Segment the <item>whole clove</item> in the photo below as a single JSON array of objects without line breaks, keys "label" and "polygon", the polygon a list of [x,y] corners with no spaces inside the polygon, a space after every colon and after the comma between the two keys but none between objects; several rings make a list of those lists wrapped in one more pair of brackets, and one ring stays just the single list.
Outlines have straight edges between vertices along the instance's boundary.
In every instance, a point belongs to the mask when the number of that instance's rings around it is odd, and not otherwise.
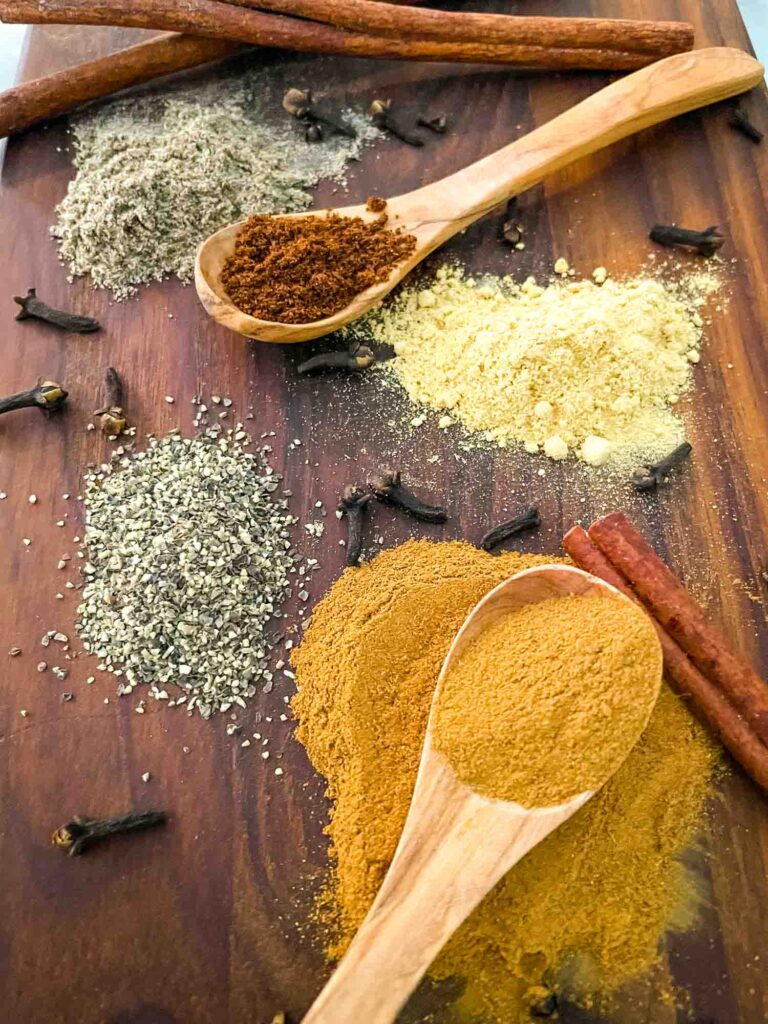
[{"label": "whole clove", "polygon": [[282,103],[284,110],[299,121],[306,125],[305,138],[308,142],[320,141],[323,137],[323,127],[334,133],[350,138],[356,138],[356,132],[349,126],[325,109],[319,109],[314,101],[311,89],[303,90],[291,87],[284,95]]},{"label": "whole clove", "polygon": [[126,430],[127,422],[123,407],[123,395],[124,391],[122,382],[116,370],[112,367],[107,367],[105,374],[105,400],[104,407],[93,412],[94,416],[99,417],[102,431],[109,436],[118,436]]},{"label": "whole clove", "polygon": [[764,137],[763,132],[756,127],[750,120],[746,112],[742,108],[738,107],[732,111],[729,121],[729,125],[757,144],[761,143]]},{"label": "whole clove", "polygon": [[513,246],[522,245],[524,230],[522,226],[517,220],[516,216],[517,208],[516,197],[513,197],[508,200],[501,224],[501,236],[504,241]]},{"label": "whole clove", "polygon": [[656,464],[639,469],[633,476],[633,483],[636,490],[642,492],[654,490],[665,481],[671,471],[682,463],[692,453],[692,444],[684,442]]},{"label": "whole clove", "polygon": [[36,297],[36,288],[30,288],[25,296],[15,296],[14,301],[22,307],[15,319],[21,321],[31,318],[39,319],[56,326],[66,331],[77,333],[90,333],[100,330],[100,323],[93,318],[57,309],[48,305]]},{"label": "whole clove", "polygon": [[54,831],[51,838],[53,845],[68,851],[71,856],[76,856],[85,852],[92,844],[110,836],[152,827],[164,823],[168,819],[164,811],[148,811],[146,812],[132,812],[103,819],[94,819],[78,816]]},{"label": "whole clove", "polygon": [[369,488],[378,501],[401,508],[417,519],[425,522],[436,523],[444,523],[448,518],[446,510],[442,507],[425,503],[401,485],[401,471],[386,470],[369,481]]},{"label": "whole clove", "polygon": [[373,495],[365,492],[356,485],[348,485],[345,489],[342,500],[337,508],[341,516],[347,520],[348,528],[347,553],[346,562],[348,566],[358,566],[362,551],[362,543],[363,527],[366,511]]},{"label": "whole clove", "polygon": [[0,398],[0,414],[18,409],[35,407],[49,415],[60,410],[66,402],[68,392],[58,383],[48,380],[41,380],[36,387],[4,398]]},{"label": "whole clove", "polygon": [[424,146],[424,140],[393,115],[391,108],[391,100],[382,100],[376,99],[371,104],[370,111],[374,125],[398,138],[402,141],[414,147],[420,147]]},{"label": "whole clove", "polygon": [[308,374],[316,372],[337,370],[358,371],[364,370],[375,364],[375,356],[372,350],[366,346],[360,345],[355,348],[346,350],[321,353],[310,358],[300,364],[296,369],[299,374]]},{"label": "whole clove", "polygon": [[702,231],[693,230],[667,225],[655,225],[650,232],[650,238],[657,243],[667,246],[678,246],[693,249],[701,255],[707,257],[713,256],[724,244],[725,239],[716,226],[709,227]]},{"label": "whole clove", "polygon": [[417,125],[424,127],[437,134],[443,134],[447,131],[448,123],[446,115],[442,114],[431,118],[421,115],[417,119]]},{"label": "whole clove", "polygon": [[539,510],[537,506],[531,506],[523,512],[509,520],[498,525],[487,532],[482,538],[480,544],[482,549],[489,552],[508,539],[518,533],[528,529],[538,528],[540,524]]}]

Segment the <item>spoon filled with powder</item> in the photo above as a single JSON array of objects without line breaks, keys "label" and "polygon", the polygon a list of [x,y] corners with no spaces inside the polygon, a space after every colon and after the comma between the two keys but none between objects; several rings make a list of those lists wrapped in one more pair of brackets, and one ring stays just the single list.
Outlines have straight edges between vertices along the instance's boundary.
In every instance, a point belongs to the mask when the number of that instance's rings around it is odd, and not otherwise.
[{"label": "spoon filled with powder", "polygon": [[310,213],[281,217],[256,216],[221,229],[200,245],[195,266],[195,285],[202,304],[215,320],[245,336],[272,342],[301,342],[333,332],[359,317],[377,304],[430,252],[501,203],[576,160],[656,123],[749,89],[763,78],[763,66],[743,51],[718,46],[669,57],[614,82],[517,141],[446,178],[392,199],[344,208],[321,215]]},{"label": "spoon filled with powder", "polygon": [[492,590],[472,611],[452,644],[438,679],[410,810],[394,858],[373,905],[338,968],[304,1020],[306,1024],[391,1024],[443,945],[495,884],[528,852],[580,808],[610,779],[644,731],[659,693],[662,673],[662,653],[651,621],[639,607],[608,585],[576,568],[552,565],[524,571]]}]

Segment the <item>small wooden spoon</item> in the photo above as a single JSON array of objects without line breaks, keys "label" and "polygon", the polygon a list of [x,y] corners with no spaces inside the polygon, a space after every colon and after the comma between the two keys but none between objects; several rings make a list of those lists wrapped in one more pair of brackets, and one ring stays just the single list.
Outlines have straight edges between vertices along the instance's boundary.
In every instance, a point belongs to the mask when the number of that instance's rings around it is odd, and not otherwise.
[{"label": "small wooden spoon", "polygon": [[[430,718],[410,809],[395,855],[377,897],[340,964],[304,1020],[304,1024],[391,1024],[444,944],[491,889],[522,857],[585,804],[595,791],[581,792],[562,805],[527,809],[518,804],[481,796],[457,778],[446,759],[432,748]],[[609,592],[636,611],[633,602],[606,583],[578,569],[558,564],[524,571],[492,590],[472,611],[453,642],[438,679],[436,695],[451,663],[468,644],[494,621],[521,606],[564,595],[585,595]],[[627,755],[649,720],[661,683],[661,672],[641,728],[627,741]]]},{"label": "small wooden spoon", "polygon": [[[504,201],[541,181],[544,177],[578,159],[649,126],[691,110],[733,96],[761,82],[764,66],[744,52],[731,48],[710,48],[668,57],[616,81],[534,131],[493,154],[440,181],[388,201],[389,225],[415,235],[418,243],[411,257],[395,267],[387,280],[360,293],[349,306],[330,317],[307,324],[288,324],[259,320],[240,311],[230,301],[220,279],[225,262],[234,250],[235,240],[244,222],[233,224],[210,236],[199,248],[195,269],[195,283],[199,298],[209,314],[221,324],[247,337],[278,343],[303,342],[329,333],[349,323],[379,303],[407,274],[435,248]],[[362,205],[337,210],[342,215],[375,219]],[[316,211],[291,216],[316,216]]]}]

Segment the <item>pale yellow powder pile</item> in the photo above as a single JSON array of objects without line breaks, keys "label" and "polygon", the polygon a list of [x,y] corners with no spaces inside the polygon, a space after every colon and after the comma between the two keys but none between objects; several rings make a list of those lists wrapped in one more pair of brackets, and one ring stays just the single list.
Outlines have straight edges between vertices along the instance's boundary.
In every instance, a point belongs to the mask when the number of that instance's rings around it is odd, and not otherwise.
[{"label": "pale yellow powder pile", "polygon": [[414,401],[441,412],[440,425],[446,427],[458,420],[466,429],[502,446],[520,442],[530,454],[540,451],[556,460],[575,455],[591,465],[657,459],[668,452],[684,439],[684,427],[672,408],[692,381],[692,364],[698,362],[703,323],[696,309],[705,293],[717,287],[714,279],[696,282],[697,299],[651,278],[637,278],[624,281],[558,280],[543,288],[530,279],[519,286],[509,279],[475,281],[456,268],[440,267],[430,288],[404,290],[392,303],[372,316],[368,325],[376,341],[393,345],[397,357],[386,365]]}]

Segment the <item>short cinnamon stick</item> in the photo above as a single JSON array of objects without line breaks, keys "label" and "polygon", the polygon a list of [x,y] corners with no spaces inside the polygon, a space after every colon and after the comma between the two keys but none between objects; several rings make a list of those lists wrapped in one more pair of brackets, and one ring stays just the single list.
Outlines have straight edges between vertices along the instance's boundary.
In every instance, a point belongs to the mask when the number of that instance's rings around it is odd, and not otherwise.
[{"label": "short cinnamon stick", "polygon": [[4,22],[35,24],[43,23],[105,25],[159,29],[300,51],[386,59],[486,63],[560,69],[633,70],[654,61],[652,54],[608,49],[585,49],[527,45],[503,45],[394,38],[350,32],[328,25],[245,9],[217,0],[186,0],[182,5],[173,0],[101,0],[95,7],[91,0],[46,0],[44,8],[34,0],[0,0],[0,17]]},{"label": "short cinnamon stick", "polygon": [[616,513],[597,521],[589,529],[589,537],[613,565],[626,579],[654,616],[705,676],[714,683],[744,717],[764,744],[768,744],[768,687],[747,661],[731,651],[721,633],[707,621],[703,610],[643,537],[622,514]]},{"label": "short cinnamon stick", "polygon": [[369,34],[459,42],[482,42],[487,44],[526,45],[587,49],[608,49],[647,53],[660,57],[691,49],[694,38],[693,26],[687,22],[574,17],[542,17],[421,9],[407,5],[383,5],[373,0],[226,0],[235,5],[297,16]]},{"label": "short cinnamon stick", "polygon": [[[708,726],[734,758],[761,787],[768,792],[768,749],[719,689],[696,668],[681,648],[658,622],[652,618],[662,647],[665,671],[680,692],[687,696],[701,720]],[[624,577],[620,575],[606,557],[593,543],[582,527],[574,527],[563,538],[563,548],[577,566],[609,583],[634,600],[640,602]]]},{"label": "short cinnamon stick", "polygon": [[244,51],[242,44],[226,40],[212,39],[170,33],[104,57],[19,85],[0,94],[0,138],[25,129],[40,121],[66,113],[85,103],[157,78],[224,58]]}]

